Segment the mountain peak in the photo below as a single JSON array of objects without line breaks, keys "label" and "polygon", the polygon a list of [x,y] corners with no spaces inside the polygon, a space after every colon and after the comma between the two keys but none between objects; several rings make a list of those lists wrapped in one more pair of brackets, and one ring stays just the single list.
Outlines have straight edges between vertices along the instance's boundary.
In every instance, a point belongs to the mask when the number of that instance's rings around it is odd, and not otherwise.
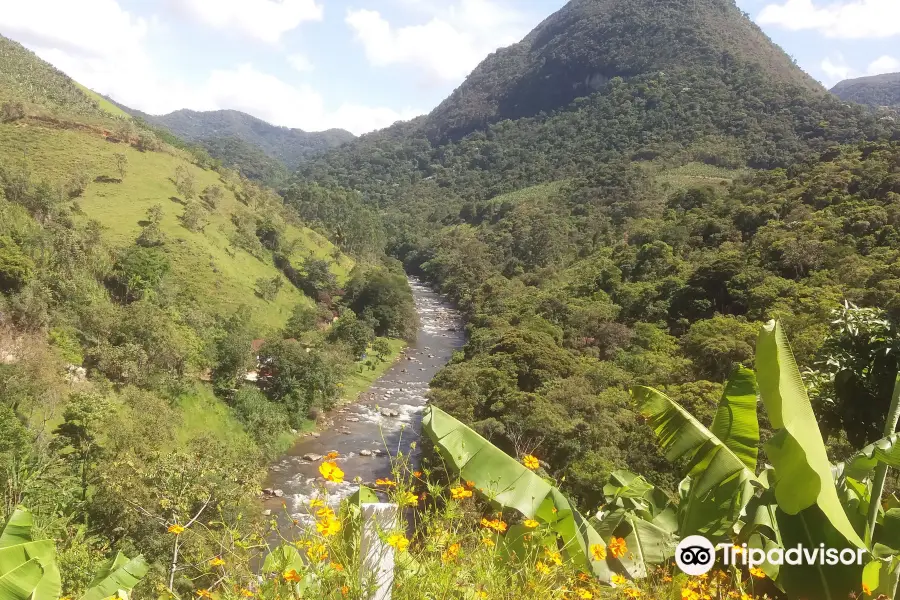
[{"label": "mountain peak", "polygon": [[900,72],[884,74],[845,80],[837,84],[831,91],[843,100],[855,102],[873,107],[896,107],[900,106]]},{"label": "mountain peak", "polygon": [[709,66],[726,66],[731,62],[756,63],[778,80],[812,90],[822,90],[821,86],[796,66],[790,57],[767,37],[732,0],[572,0],[544,21],[519,43],[500,50],[487,57],[455,92],[429,115],[425,131],[434,139],[457,138],[493,122],[530,116],[566,106],[578,97],[591,95],[614,77],[627,78],[656,71]]}]

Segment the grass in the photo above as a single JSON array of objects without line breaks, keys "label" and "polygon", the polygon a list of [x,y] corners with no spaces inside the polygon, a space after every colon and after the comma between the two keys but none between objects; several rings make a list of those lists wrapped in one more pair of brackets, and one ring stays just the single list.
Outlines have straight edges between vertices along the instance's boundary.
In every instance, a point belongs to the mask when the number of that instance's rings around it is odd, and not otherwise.
[{"label": "grass", "polygon": [[225,441],[250,443],[250,439],[240,422],[237,421],[226,404],[216,397],[209,385],[197,383],[193,392],[179,397],[177,401],[177,406],[181,414],[182,420],[177,429],[177,437],[180,444],[185,445],[189,441],[205,434],[211,434]]},{"label": "grass", "polygon": [[717,185],[730,185],[737,178],[744,174],[745,170],[732,170],[697,162],[693,162],[678,167],[661,171],[657,176],[657,181],[662,184],[667,183],[674,188],[682,188],[700,184]]},{"label": "grass", "polygon": [[[387,372],[394,364],[407,344],[404,340],[388,339],[391,351],[384,361],[367,367],[365,360],[357,362],[355,370],[343,381],[342,396],[342,403],[354,402],[361,394],[369,389],[375,381]],[[369,360],[378,360],[373,357]]]},{"label": "grass", "polygon": [[536,185],[511,192],[492,198],[489,202],[498,204],[505,202],[516,204],[526,202],[543,200],[553,196],[569,181],[567,180],[559,180],[551,182]]},{"label": "grass", "polygon": [[[142,230],[140,224],[151,205],[160,204],[165,210],[161,227],[168,240],[164,248],[172,263],[171,281],[177,286],[180,299],[187,305],[198,305],[218,313],[230,313],[241,305],[248,305],[262,328],[275,329],[283,326],[295,305],[311,301],[291,285],[285,285],[275,300],[269,303],[255,295],[255,281],[260,278],[272,278],[279,274],[271,259],[261,260],[240,249],[230,247],[229,236],[234,230],[231,220],[232,213],[248,210],[226,189],[224,198],[203,232],[190,232],[179,221],[184,205],[171,199],[177,195],[172,179],[178,165],[186,166],[194,175],[198,191],[210,185],[224,185],[216,172],[203,170],[191,164],[178,152],[140,152],[123,144],[110,143],[101,137],[78,131],[53,129],[28,123],[0,126],[0,161],[18,168],[24,160],[33,176],[60,183],[79,169],[86,171],[92,180],[100,176],[116,179],[115,154],[124,153],[128,160],[127,173],[121,183],[91,183],[77,203],[84,212],[83,220],[95,219],[103,225],[105,241],[117,246],[132,244]],[[289,240],[301,240],[292,258],[296,261],[309,254],[331,260],[336,247],[312,230],[289,225],[285,233]],[[340,282],[345,281],[354,262],[348,257],[340,255],[332,270]]]},{"label": "grass", "polygon": [[96,102],[98,107],[104,112],[114,117],[118,117],[127,119],[131,119],[130,115],[117,106],[113,104],[101,95],[86,87],[79,83],[75,82],[75,85],[87,96]]}]

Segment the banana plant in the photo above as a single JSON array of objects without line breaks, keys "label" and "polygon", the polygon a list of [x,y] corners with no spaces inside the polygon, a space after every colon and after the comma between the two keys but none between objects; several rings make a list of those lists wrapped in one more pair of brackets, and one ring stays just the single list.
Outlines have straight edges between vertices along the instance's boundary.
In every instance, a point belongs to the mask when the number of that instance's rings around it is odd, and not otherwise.
[{"label": "banana plant", "polygon": [[607,553],[607,560],[597,560],[591,550],[595,545],[605,549],[607,540],[594,527],[557,488],[493,445],[473,430],[435,406],[428,406],[423,418],[423,428],[444,460],[462,479],[473,482],[479,495],[498,510],[514,510],[524,518],[537,520],[562,538],[566,557],[580,568],[590,569],[601,581],[609,582],[613,573],[623,568]]},{"label": "banana plant", "polygon": [[[61,592],[61,579],[56,559],[56,549],[53,540],[32,540],[33,516],[28,510],[20,508],[15,510],[0,535],[0,600],[57,600]],[[126,599],[133,588],[146,574],[149,567],[142,557],[131,559],[119,553],[103,566],[80,600],[100,600],[111,597]]]}]

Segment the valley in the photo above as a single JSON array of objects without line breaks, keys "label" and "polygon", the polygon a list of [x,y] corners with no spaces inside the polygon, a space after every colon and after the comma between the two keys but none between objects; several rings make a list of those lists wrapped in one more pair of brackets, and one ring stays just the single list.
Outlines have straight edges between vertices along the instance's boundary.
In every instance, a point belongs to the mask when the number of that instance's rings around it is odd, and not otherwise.
[{"label": "valley", "polygon": [[[893,74],[846,80],[828,92],[732,0],[571,0],[514,43],[491,52],[429,113],[357,137],[342,128],[314,132],[278,126],[238,110],[177,110],[154,116],[89,89],[12,39],[0,40],[0,600],[282,599],[393,600],[553,600],[899,598],[900,558],[900,134]],[[853,565],[727,564],[713,551],[708,577],[688,575],[675,559],[683,541],[697,537],[751,551],[824,546],[864,556]],[[372,543],[389,558],[388,584],[372,580]],[[363,508],[376,502],[399,508],[374,530]],[[274,115],[308,95],[271,98]],[[239,108],[248,90],[225,90]],[[356,33],[372,60],[372,38]]]}]

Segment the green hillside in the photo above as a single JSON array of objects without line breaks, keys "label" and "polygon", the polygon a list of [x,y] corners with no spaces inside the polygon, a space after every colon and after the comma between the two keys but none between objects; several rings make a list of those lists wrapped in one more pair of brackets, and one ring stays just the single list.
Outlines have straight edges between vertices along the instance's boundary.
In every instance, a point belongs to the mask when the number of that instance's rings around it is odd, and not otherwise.
[{"label": "green hillside", "polygon": [[874,108],[881,107],[900,107],[900,73],[890,73],[841,81],[832,88],[831,92],[843,100],[860,103]]}]

